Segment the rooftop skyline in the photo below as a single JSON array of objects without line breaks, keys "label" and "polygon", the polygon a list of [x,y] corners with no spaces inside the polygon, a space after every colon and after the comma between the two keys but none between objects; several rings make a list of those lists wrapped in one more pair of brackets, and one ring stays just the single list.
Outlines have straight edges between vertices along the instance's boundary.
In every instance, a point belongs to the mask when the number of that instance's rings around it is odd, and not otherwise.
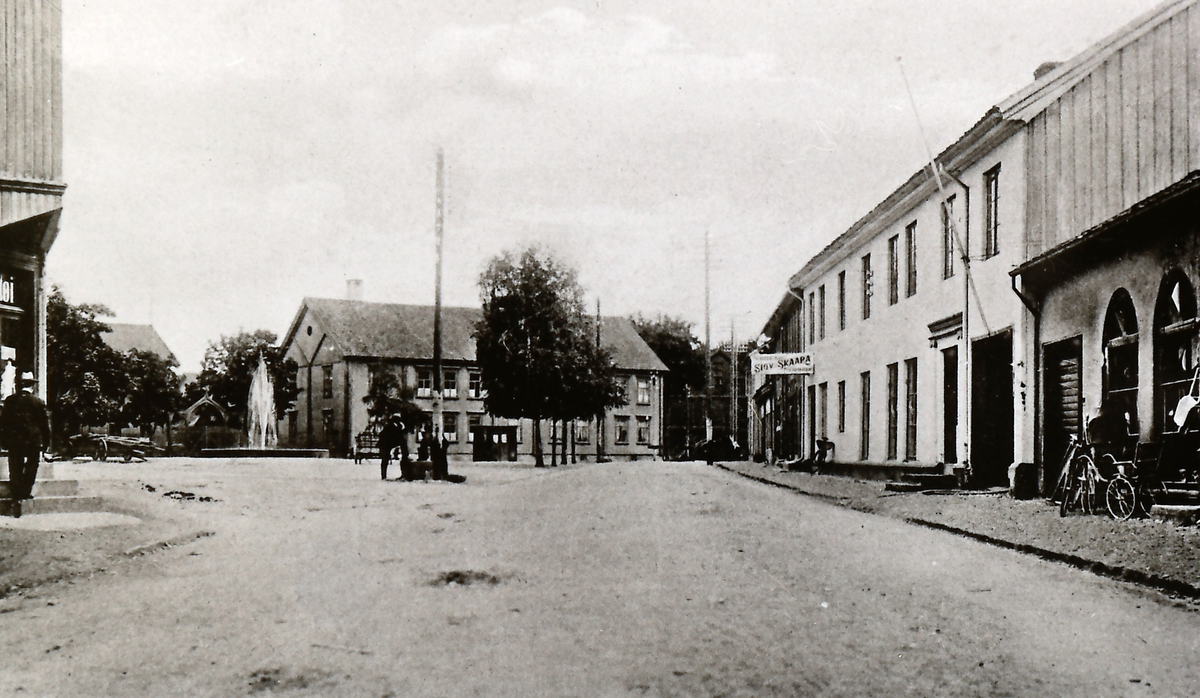
[{"label": "rooftop skyline", "polygon": [[703,338],[705,230],[712,236],[712,340],[754,337],[778,302],[792,273],[923,165],[926,156],[896,60],[901,56],[930,145],[936,151],[950,143],[996,103],[1028,83],[1039,63],[1069,58],[1157,4],[1143,0],[973,2],[748,4],[659,2],[352,3],[330,0],[258,1],[64,0],[65,197],[62,231],[48,258],[48,274],[72,302],[103,302],[125,323],[152,323],[188,372],[197,369],[207,343],[240,330],[270,329],[282,337],[304,296],[342,298],[347,279],[363,279],[365,300],[412,304],[433,303],[435,152],[443,146],[447,161],[445,303],[477,306],[476,279],[490,257],[529,242],[541,242],[580,270],[580,280],[607,315],[668,313],[693,321]]}]

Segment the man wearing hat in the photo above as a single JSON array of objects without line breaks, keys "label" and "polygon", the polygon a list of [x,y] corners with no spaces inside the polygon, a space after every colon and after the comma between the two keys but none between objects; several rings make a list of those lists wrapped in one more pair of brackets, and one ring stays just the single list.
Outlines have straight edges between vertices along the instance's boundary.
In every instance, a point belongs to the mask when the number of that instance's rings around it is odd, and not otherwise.
[{"label": "man wearing hat", "polygon": [[0,444],[9,451],[10,488],[15,516],[20,516],[20,501],[32,498],[32,491],[36,478],[41,452],[49,442],[50,427],[45,404],[31,392],[35,381],[32,373],[24,372],[18,381],[18,391],[4,400],[0,418]]}]

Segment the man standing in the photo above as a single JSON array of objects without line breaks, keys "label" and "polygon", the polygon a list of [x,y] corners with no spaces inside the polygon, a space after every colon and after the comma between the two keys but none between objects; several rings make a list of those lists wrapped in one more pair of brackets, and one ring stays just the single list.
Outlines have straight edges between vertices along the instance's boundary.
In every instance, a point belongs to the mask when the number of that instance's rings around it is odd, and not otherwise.
[{"label": "man standing", "polygon": [[0,420],[0,444],[8,450],[9,456],[10,488],[14,516],[20,516],[22,500],[31,499],[41,452],[49,442],[50,428],[45,404],[31,392],[35,382],[32,373],[24,372],[18,382],[18,391],[4,400]]},{"label": "man standing", "polygon": [[402,450],[402,459],[401,464],[402,474],[406,473],[408,454],[405,431],[405,427],[400,414],[392,414],[381,430],[378,439],[378,444],[381,460],[381,479],[386,480],[388,469],[391,459],[392,451],[399,446]]}]

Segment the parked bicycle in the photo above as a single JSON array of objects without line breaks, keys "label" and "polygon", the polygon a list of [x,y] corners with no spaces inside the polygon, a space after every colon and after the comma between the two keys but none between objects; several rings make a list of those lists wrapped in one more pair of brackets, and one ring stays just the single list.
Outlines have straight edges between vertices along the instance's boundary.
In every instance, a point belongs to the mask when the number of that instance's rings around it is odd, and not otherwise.
[{"label": "parked bicycle", "polygon": [[1108,482],[1097,465],[1094,450],[1090,442],[1075,435],[1071,435],[1063,460],[1062,468],[1051,499],[1059,504],[1060,516],[1065,516],[1069,511],[1080,510],[1086,514],[1092,514],[1099,510],[1100,500],[1106,493]]}]

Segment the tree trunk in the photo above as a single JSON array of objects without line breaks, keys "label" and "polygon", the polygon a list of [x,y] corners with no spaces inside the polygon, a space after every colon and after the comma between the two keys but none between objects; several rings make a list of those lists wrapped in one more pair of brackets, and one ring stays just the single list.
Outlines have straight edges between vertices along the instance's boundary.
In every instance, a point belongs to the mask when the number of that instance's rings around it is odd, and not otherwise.
[{"label": "tree trunk", "polygon": [[541,435],[541,418],[533,418],[533,453],[535,461],[535,467],[541,468],[545,466],[543,454]]},{"label": "tree trunk", "polygon": [[551,422],[551,467],[558,467],[558,420],[552,417]]}]

